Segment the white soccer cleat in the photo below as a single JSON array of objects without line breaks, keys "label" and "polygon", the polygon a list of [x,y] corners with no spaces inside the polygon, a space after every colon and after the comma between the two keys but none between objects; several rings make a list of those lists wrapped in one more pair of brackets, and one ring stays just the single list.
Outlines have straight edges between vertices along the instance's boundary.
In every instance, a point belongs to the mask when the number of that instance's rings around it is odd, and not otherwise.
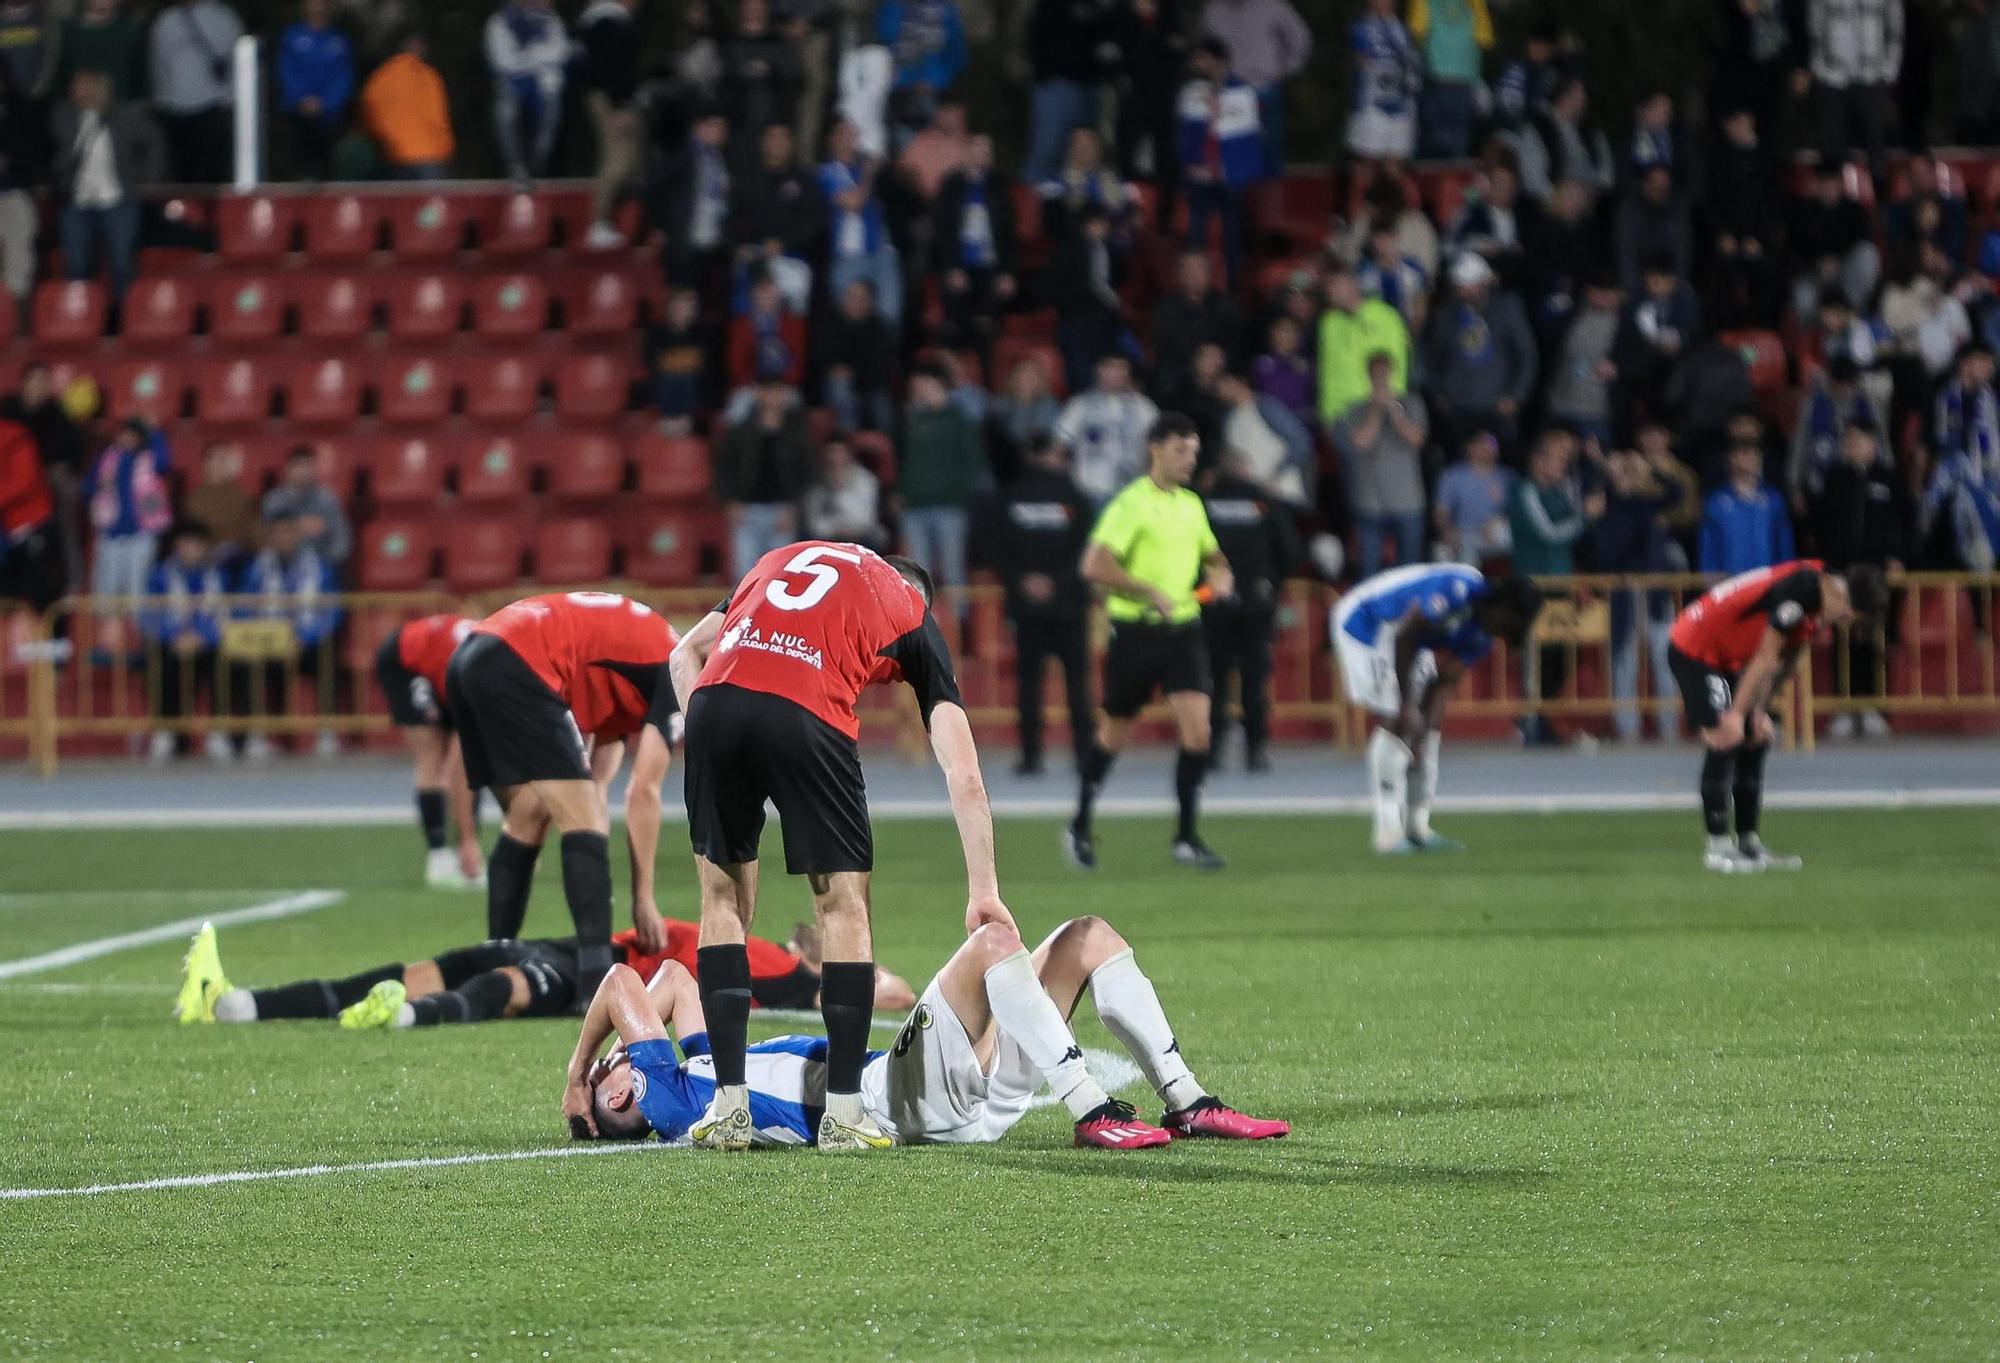
[{"label": "white soccer cleat", "polygon": [[1802,870],[1803,862],[1800,856],[1775,854],[1763,845],[1760,838],[1754,834],[1742,840],[1739,850],[1741,854],[1755,862],[1758,870],[1787,871]]},{"label": "white soccer cleat", "polygon": [[839,1152],[881,1150],[893,1147],[895,1141],[865,1111],[858,1119],[842,1120],[829,1111],[822,1115],[817,1130],[816,1147],[823,1152]]},{"label": "white soccer cleat", "polygon": [[749,1092],[746,1086],[718,1086],[707,1109],[688,1129],[689,1140],[694,1147],[727,1151],[742,1151],[750,1148],[754,1131],[749,1108]]},{"label": "white soccer cleat", "polygon": [[1764,864],[1735,845],[1712,847],[1704,853],[1704,867],[1707,871],[1727,874],[1743,874],[1760,872],[1766,869]]},{"label": "white soccer cleat", "polygon": [[467,889],[467,883],[455,853],[450,848],[440,848],[427,851],[425,867],[425,882],[428,887],[439,889]]},{"label": "white soccer cleat", "polygon": [[253,734],[246,741],[243,750],[245,760],[253,762],[265,762],[271,760],[274,754],[274,748],[269,738],[261,734]]},{"label": "white soccer cleat", "polygon": [[1892,730],[1886,718],[1877,710],[1866,710],[1861,713],[1859,723],[1862,736],[1869,739],[1885,739],[1892,736]]},{"label": "white soccer cleat", "polygon": [[176,755],[176,742],[174,733],[162,730],[153,732],[149,741],[147,756],[148,761],[155,765],[162,765],[172,760]]},{"label": "white soccer cleat", "polygon": [[218,732],[211,732],[205,738],[203,747],[205,755],[212,762],[225,765],[233,759],[235,754],[226,735]]}]

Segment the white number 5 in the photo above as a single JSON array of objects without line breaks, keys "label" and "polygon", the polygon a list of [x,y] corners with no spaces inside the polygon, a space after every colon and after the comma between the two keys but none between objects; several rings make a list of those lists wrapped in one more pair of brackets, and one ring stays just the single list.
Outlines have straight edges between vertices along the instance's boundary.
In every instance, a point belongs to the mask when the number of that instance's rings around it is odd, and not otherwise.
[{"label": "white number 5", "polygon": [[812,580],[801,590],[795,592],[789,583],[775,579],[767,585],[765,595],[771,604],[781,609],[797,611],[809,609],[823,600],[839,581],[838,569],[820,561],[829,558],[857,565],[863,561],[859,554],[823,546],[814,546],[803,550],[787,563],[783,571],[787,574],[809,574]]}]

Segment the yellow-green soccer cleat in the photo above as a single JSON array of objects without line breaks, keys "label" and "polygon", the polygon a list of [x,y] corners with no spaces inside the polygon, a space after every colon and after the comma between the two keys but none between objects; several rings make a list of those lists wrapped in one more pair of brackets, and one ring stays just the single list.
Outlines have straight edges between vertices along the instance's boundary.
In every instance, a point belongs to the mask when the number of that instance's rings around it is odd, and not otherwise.
[{"label": "yellow-green soccer cleat", "polygon": [[407,992],[403,982],[396,980],[387,980],[376,984],[362,1000],[342,1010],[339,1015],[339,1027],[349,1030],[386,1029],[394,1026],[406,999]]},{"label": "yellow-green soccer cleat", "polygon": [[689,1140],[695,1147],[727,1151],[741,1151],[749,1149],[753,1141],[754,1127],[750,1113],[747,1089],[738,1087],[732,1091],[718,1088],[707,1109],[688,1129]]},{"label": "yellow-green soccer cleat", "polygon": [[838,1119],[830,1112],[822,1113],[817,1132],[816,1146],[822,1152],[839,1152],[892,1149],[895,1140],[880,1128],[873,1118],[864,1113],[854,1123]]},{"label": "yellow-green soccer cleat", "polygon": [[221,966],[216,931],[211,924],[205,923],[191,940],[183,961],[183,977],[174,1013],[181,1025],[215,1022],[215,1005],[218,998],[232,989]]}]

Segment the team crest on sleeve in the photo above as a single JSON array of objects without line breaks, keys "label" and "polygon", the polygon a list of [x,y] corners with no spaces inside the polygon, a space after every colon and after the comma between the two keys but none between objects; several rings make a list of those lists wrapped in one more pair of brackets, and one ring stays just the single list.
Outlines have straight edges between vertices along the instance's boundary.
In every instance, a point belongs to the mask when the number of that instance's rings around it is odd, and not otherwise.
[{"label": "team crest on sleeve", "polygon": [[1773,614],[1774,622],[1782,629],[1791,629],[1800,624],[1804,617],[1804,608],[1796,601],[1783,601],[1778,604]]},{"label": "team crest on sleeve", "polygon": [[1431,613],[1435,615],[1443,614],[1449,607],[1451,603],[1447,596],[1443,594],[1437,594],[1432,597],[1429,604]]}]

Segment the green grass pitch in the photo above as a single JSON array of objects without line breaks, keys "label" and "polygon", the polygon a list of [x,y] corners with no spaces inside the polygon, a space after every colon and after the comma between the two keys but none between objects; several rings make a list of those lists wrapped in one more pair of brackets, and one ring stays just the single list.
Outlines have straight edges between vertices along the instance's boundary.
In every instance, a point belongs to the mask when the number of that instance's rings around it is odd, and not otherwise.
[{"label": "green grass pitch", "polygon": [[[1461,857],[1380,863],[1355,819],[1215,819],[1209,833],[1233,867],[1206,878],[1167,865],[1160,821],[1108,823],[1094,879],[1060,865],[1052,822],[1002,823],[1003,885],[1030,936],[1079,911],[1103,914],[1136,941],[1199,1075],[1228,1100],[1298,1124],[1285,1142],[1124,1154],[1071,1150],[1063,1113],[1036,1111],[1002,1145],[831,1159],[807,1151],[729,1157],[657,1151],[0,1202],[0,1360],[1163,1358],[1650,1359],[1991,1358],[2000,1346],[2000,822],[1987,810],[1775,814],[1771,842],[1808,858],[1801,876],[1703,877],[1690,814],[1443,819],[1473,850]],[[180,1029],[165,1019],[181,947],[175,941],[1,982],[0,1189],[34,1188],[561,1146],[560,1072],[574,1032],[557,1021],[353,1036],[321,1023]],[[0,961],[322,886],[346,892],[334,908],[222,931],[224,960],[239,985],[342,972],[478,938],[478,900],[417,890],[413,830],[395,829],[0,834]],[[882,959],[921,983],[960,935],[962,869],[947,824],[883,825],[876,923]],[[780,934],[804,905],[799,886],[771,877],[763,927]],[[690,881],[668,831],[661,907],[686,916]],[[565,930],[551,857],[528,928]],[[1083,1041],[1113,1046],[1085,1005]]]}]

